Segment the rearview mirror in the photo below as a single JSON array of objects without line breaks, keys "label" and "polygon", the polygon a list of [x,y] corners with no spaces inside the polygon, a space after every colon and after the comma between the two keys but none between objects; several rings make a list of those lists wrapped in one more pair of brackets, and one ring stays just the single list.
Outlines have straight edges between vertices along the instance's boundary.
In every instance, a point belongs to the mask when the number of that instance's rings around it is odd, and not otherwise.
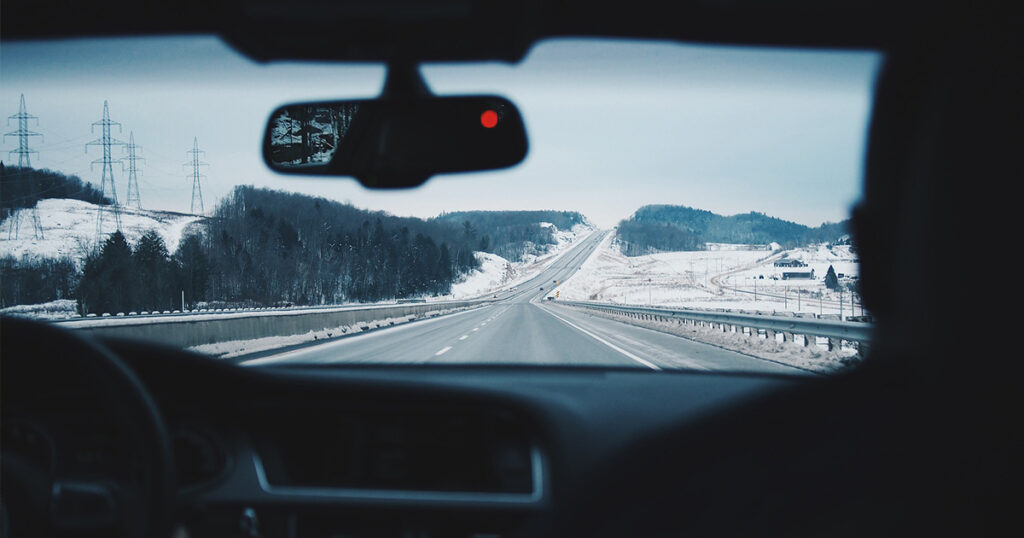
[{"label": "rearview mirror", "polygon": [[524,125],[516,107],[506,99],[494,96],[448,97],[424,96],[415,98],[358,100],[287,105],[276,110],[269,120],[264,143],[264,159],[273,170],[284,173],[314,175],[354,176],[365,186],[373,188],[396,188],[418,186],[434,174],[500,169],[520,163],[527,153],[527,142]]}]

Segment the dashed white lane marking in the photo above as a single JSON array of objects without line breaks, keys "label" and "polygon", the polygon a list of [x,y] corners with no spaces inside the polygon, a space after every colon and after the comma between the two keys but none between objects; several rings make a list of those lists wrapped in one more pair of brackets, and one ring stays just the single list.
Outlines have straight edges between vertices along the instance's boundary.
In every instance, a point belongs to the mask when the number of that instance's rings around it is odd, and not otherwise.
[{"label": "dashed white lane marking", "polygon": [[661,370],[660,367],[623,349],[591,332],[580,327],[555,314],[546,308],[541,309],[559,320],[612,349],[641,364],[655,370]]},{"label": "dashed white lane marking", "polygon": [[425,326],[431,325],[474,313],[477,309],[471,309],[451,314],[422,320],[411,323],[403,323],[389,328],[385,328],[367,333],[351,335],[341,339],[301,348],[259,358],[244,360],[238,364],[245,366],[253,366],[297,360],[302,361],[304,355],[315,355],[323,353],[329,349],[340,349],[359,342],[383,337],[390,338],[395,334],[411,330],[415,331]]},{"label": "dashed white lane marking", "polygon": [[464,335],[459,338],[460,341],[464,340],[468,338],[468,335]]},{"label": "dashed white lane marking", "polygon": [[443,354],[452,349],[452,346],[448,346],[435,353],[435,356],[439,356]]},{"label": "dashed white lane marking", "polygon": [[473,328],[472,331],[475,332],[479,330],[479,328]]}]

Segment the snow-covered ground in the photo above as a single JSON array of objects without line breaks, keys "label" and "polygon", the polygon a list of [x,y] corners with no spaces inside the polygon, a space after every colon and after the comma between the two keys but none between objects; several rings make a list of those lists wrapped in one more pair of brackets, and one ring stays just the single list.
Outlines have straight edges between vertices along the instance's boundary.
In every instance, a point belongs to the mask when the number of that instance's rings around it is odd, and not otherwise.
[{"label": "snow-covered ground", "polygon": [[27,317],[38,319],[62,319],[78,316],[76,300],[60,299],[42,304],[22,305],[17,305],[0,309],[0,314],[7,315]]},{"label": "snow-covered ground", "polygon": [[554,235],[557,243],[541,256],[527,255],[522,261],[512,262],[494,254],[476,251],[475,255],[481,263],[480,268],[467,275],[452,286],[451,295],[443,298],[463,299],[477,297],[516,286],[534,277],[567,250],[594,232],[595,228],[590,224],[577,224],[570,230],[558,230],[552,223],[539,223],[543,226],[555,228]]},{"label": "snow-covered ground", "polygon": [[[41,239],[37,238],[33,228],[30,209],[20,210],[20,225],[16,239],[13,233],[15,219],[13,215],[0,223],[0,254],[4,255],[54,258],[69,257],[78,265],[96,244],[97,211],[101,207],[84,201],[66,199],[45,199],[39,201],[36,209],[43,233]],[[169,212],[140,210],[121,206],[121,230],[130,244],[134,244],[144,233],[152,229],[157,231],[164,241],[169,252],[173,253],[186,230],[200,220],[201,216]],[[104,234],[114,232],[114,216],[109,210],[104,216]]]},{"label": "snow-covered ground", "polygon": [[[775,245],[710,245],[704,251],[660,253],[636,257],[623,256],[614,241],[614,234],[609,234],[595,253],[582,265],[582,269],[558,288],[562,299],[701,309],[722,309],[734,311],[786,311],[825,314],[862,315],[860,303],[845,287],[854,282],[858,272],[858,259],[848,245],[820,245],[782,251]],[[844,288],[840,307],[840,293],[825,289],[824,278],[830,265],[844,277],[839,280]],[[809,271],[813,269],[815,278],[806,280],[782,280],[783,271]],[[775,267],[774,263],[784,257],[801,260],[807,267],[791,268]]]}]

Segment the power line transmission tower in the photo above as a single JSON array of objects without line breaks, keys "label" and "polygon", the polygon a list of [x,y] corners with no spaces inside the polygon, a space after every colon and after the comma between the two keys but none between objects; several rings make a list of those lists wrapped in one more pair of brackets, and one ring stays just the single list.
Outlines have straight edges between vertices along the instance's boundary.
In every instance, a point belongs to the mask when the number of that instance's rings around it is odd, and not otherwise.
[{"label": "power line transmission tower", "polygon": [[[183,164],[183,166],[192,166],[192,171],[191,175],[187,176],[193,179],[191,208],[190,210],[192,214],[202,214],[205,212],[201,190],[200,179],[207,176],[200,173],[201,166],[209,166],[209,164],[200,160],[200,154],[206,153],[198,148],[197,138],[194,138],[194,145],[192,150],[186,151],[191,157],[190,161]],[[198,213],[196,211],[197,201],[199,209]]]},{"label": "power line transmission tower", "polygon": [[[27,168],[31,168],[31,154],[39,152],[29,149],[29,137],[36,136],[43,137],[43,135],[29,130],[28,125],[29,120],[34,120],[38,126],[38,117],[27,113],[24,94],[20,94],[19,112],[8,117],[8,126],[12,119],[17,120],[18,124],[17,130],[4,134],[5,142],[7,136],[18,136],[18,149],[9,151],[9,154],[18,154],[18,165],[21,169],[20,173],[25,173]],[[34,179],[29,176],[29,183],[26,195],[26,204],[31,203],[30,215],[33,224],[34,238],[43,239],[43,233],[36,205],[36,192]],[[8,235],[9,239],[17,239],[20,231],[21,212],[17,211],[13,213]]]},{"label": "power line transmission tower", "polygon": [[29,137],[34,136],[42,137],[44,135],[28,130],[28,120],[35,120],[38,126],[38,117],[27,113],[24,96],[25,95],[21,93],[18,113],[8,117],[8,125],[10,125],[10,120],[15,119],[18,121],[18,130],[3,134],[6,142],[6,136],[18,136],[19,148],[8,153],[18,155],[18,167],[25,168],[31,167],[30,155],[38,152],[30,149],[29,144]]},{"label": "power line transmission tower", "polygon": [[[123,169],[124,162],[119,159],[113,159],[111,155],[111,146],[116,145],[128,145],[124,142],[111,137],[110,131],[112,126],[116,125],[121,131],[121,124],[110,120],[108,103],[105,99],[102,119],[93,123],[91,131],[94,132],[96,126],[101,126],[101,138],[85,144],[87,153],[89,145],[101,145],[103,154],[102,158],[92,161],[91,166],[102,162],[101,196],[106,197],[108,193],[107,188],[109,183],[109,192],[112,202],[111,209],[115,218],[116,231],[121,229],[120,211],[118,204],[113,174],[113,163],[120,163]],[[107,210],[101,205],[97,212],[96,238],[97,244],[102,240],[104,215]]]},{"label": "power line transmission tower", "polygon": [[141,203],[137,177],[138,170],[136,161],[145,159],[136,154],[143,148],[135,144],[133,133],[131,131],[129,141],[125,148],[127,153],[128,171],[128,182],[125,206],[134,207],[141,210]]}]

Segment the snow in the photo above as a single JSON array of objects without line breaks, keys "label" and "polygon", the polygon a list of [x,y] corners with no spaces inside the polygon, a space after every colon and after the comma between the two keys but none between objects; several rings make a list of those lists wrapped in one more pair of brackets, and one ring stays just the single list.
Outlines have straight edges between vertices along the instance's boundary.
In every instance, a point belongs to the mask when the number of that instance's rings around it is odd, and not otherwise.
[{"label": "snow", "polygon": [[[788,250],[769,250],[771,246],[730,245],[715,244],[702,251],[661,253],[635,257],[624,256],[615,243],[613,234],[609,234],[578,272],[558,288],[564,300],[607,302],[611,303],[736,311],[797,312],[846,316],[864,314],[857,297],[851,307],[851,293],[844,289],[840,308],[840,293],[824,288],[824,278],[830,265],[845,276],[839,282],[845,286],[854,282],[859,270],[857,257],[849,245],[818,245]],[[785,255],[807,263],[808,267],[796,270],[814,270],[814,280],[781,280],[782,272],[795,269],[774,267],[774,262]]]},{"label": "snow", "polygon": [[75,300],[63,299],[40,304],[26,305],[18,305],[0,309],[0,314],[7,315],[29,317],[36,319],[61,319],[78,316],[77,309],[77,304]]},{"label": "snow", "polygon": [[[19,210],[21,222],[17,240],[10,232],[16,217],[9,217],[0,224],[0,252],[19,258],[23,256],[53,258],[68,257],[79,265],[95,245],[98,206],[84,201],[65,199],[43,199],[38,202],[36,209],[43,232],[41,240],[35,237],[31,217],[31,210],[25,209]],[[202,216],[160,211],[140,210],[121,206],[121,230],[130,244],[134,244],[147,231],[156,230],[164,241],[169,252],[174,253],[185,232],[203,218]],[[109,212],[104,215],[104,233],[108,234],[114,231],[114,215]]]},{"label": "snow", "polygon": [[509,285],[515,278],[516,274],[510,262],[501,256],[484,252],[475,252],[474,255],[480,264],[479,268],[464,276],[462,280],[452,286],[451,291],[454,298],[472,297],[482,295]]},{"label": "snow", "polygon": [[474,254],[481,264],[480,268],[466,275],[452,286],[450,298],[461,299],[478,297],[514,287],[533,278],[572,247],[595,231],[595,227],[590,223],[577,224],[570,230],[558,230],[553,223],[540,222],[541,226],[553,228],[556,244],[550,246],[547,252],[541,255],[526,255],[521,261],[513,262],[494,254],[483,252],[475,252]]}]

